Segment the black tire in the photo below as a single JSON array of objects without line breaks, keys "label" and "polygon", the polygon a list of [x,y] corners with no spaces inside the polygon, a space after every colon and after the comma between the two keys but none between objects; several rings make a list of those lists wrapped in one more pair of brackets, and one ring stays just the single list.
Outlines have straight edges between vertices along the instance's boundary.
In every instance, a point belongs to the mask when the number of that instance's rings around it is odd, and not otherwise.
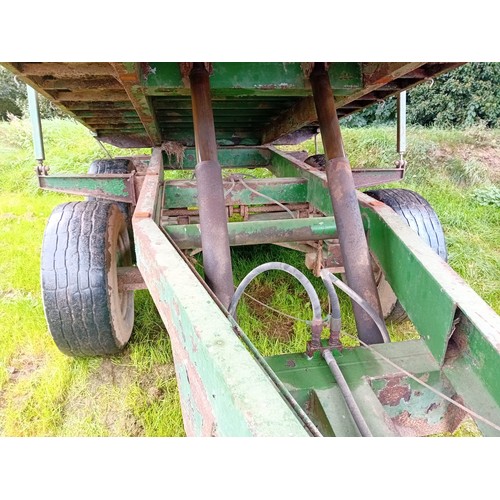
[{"label": "black tire", "polygon": [[310,156],[303,162],[319,170],[324,171],[326,168],[326,158],[324,154],[318,154]]},{"label": "black tire", "polygon": [[[409,227],[413,229],[443,260],[447,261],[447,251],[443,228],[435,212],[427,201],[420,195],[412,191],[404,189],[383,189],[364,192],[375,199],[384,203],[393,209]],[[390,322],[399,323],[409,318],[395,295],[379,267],[375,264],[375,276],[382,307],[385,319]]]},{"label": "black tire", "polygon": [[62,204],[56,207],[48,220],[43,239],[41,259],[41,275],[43,306],[50,332],[57,346],[63,353],[74,356],[109,355],[115,354],[122,350],[131,336],[134,318],[134,292],[122,292],[118,291],[117,266],[130,266],[132,262],[129,236],[124,218],[116,204],[99,201],[85,201]]},{"label": "black tire", "polygon": [[[101,160],[96,160],[89,166],[88,174],[129,174],[133,167],[132,162],[128,159],[99,159]],[[131,205],[123,202],[114,202],[117,204],[124,216],[128,227],[131,222]],[[99,198],[91,197],[87,197],[87,201],[92,201],[99,200]]]}]

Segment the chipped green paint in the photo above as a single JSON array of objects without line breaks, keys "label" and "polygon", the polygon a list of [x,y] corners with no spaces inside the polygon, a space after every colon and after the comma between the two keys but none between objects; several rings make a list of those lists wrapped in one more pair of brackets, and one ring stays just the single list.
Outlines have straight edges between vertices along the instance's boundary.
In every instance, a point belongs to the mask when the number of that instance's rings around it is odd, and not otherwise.
[{"label": "chipped green paint", "polygon": [[[358,197],[362,203],[361,210],[368,223],[369,244],[384,270],[385,276],[420,334],[452,383],[458,387],[461,395],[481,412],[481,404],[488,411],[497,411],[500,403],[500,383],[498,377],[500,370],[500,317],[438,256],[389,208],[360,193]],[[495,422],[500,423],[498,413]]]},{"label": "chipped green paint", "polygon": [[112,63],[115,69],[119,80],[122,84],[127,93],[131,103],[137,113],[146,132],[153,146],[161,144],[162,140],[161,134],[156,119],[155,114],[150,101],[143,91],[143,87],[140,83],[141,71],[141,67],[140,63],[120,62],[122,63]]},{"label": "chipped green paint", "polygon": [[[236,222],[228,222],[229,243],[233,246],[291,241],[303,241],[327,239],[333,239],[336,235],[336,227],[333,218],[319,218],[290,219]],[[201,230],[199,224],[190,224],[186,225],[166,225],[163,227],[181,249],[201,247]]]},{"label": "chipped green paint", "polygon": [[84,196],[94,196],[116,201],[125,201],[132,202],[134,194],[130,175],[101,175],[61,176],[51,175],[49,176],[39,176],[39,185],[42,189]]},{"label": "chipped green paint", "polygon": [[[406,412],[414,419],[426,421],[431,425],[436,425],[444,418],[449,403],[438,395],[409,377],[396,375],[392,377],[386,377],[374,378],[370,380],[372,388],[383,406],[385,411],[390,418],[395,418]],[[450,397],[456,394],[450,383],[437,371],[434,372],[414,374],[435,389]]]},{"label": "chipped green paint", "polygon": [[369,227],[369,245],[384,270],[386,278],[421,335],[427,342],[431,350],[438,360],[443,361],[446,350],[448,339],[451,333],[456,309],[456,305],[447,292],[442,287],[430,269],[426,266],[389,225],[375,213],[366,208],[361,208],[362,214],[368,219]]},{"label": "chipped green paint", "polygon": [[186,264],[153,221],[149,219],[133,219],[134,234],[138,265],[170,335],[176,368],[180,381],[181,401],[187,433],[192,435],[247,436],[308,436],[297,418],[290,410],[273,385],[234,333],[230,323]]},{"label": "chipped green paint", "polygon": [[[366,202],[361,204],[361,211],[365,227],[368,231],[369,246],[383,268],[385,276],[422,337],[438,361],[443,364],[458,306],[470,320],[471,325],[468,329],[475,361],[471,364],[487,385],[500,403],[500,385],[495,374],[500,371],[500,337],[495,337],[500,331],[500,319],[450,267],[429,249],[415,233],[403,223],[395,213],[388,207],[373,209],[369,203],[372,199],[360,193],[358,197]],[[332,215],[330,197],[321,173],[313,173],[300,167],[294,159],[271,147],[272,155],[270,168],[275,175],[290,177],[297,175],[308,180],[308,201],[326,215]],[[487,358],[489,363],[478,362],[483,358]],[[477,315],[476,310],[484,311]],[[478,366],[482,367],[480,372]]]},{"label": "chipped green paint", "polygon": [[[269,357],[265,359],[301,405],[307,405],[320,414],[310,415],[313,420],[318,423],[324,432],[331,428],[329,435],[344,436],[355,436],[360,435],[352,422],[340,392],[331,372],[319,353],[315,353],[312,359],[308,359],[304,354],[288,354]],[[395,375],[399,372],[390,365],[384,362],[373,352],[364,348],[353,348],[333,353],[362,413],[375,436],[387,436],[398,435],[397,430],[387,422],[387,413],[370,385],[370,379]],[[433,372],[440,369],[423,341],[417,340],[399,343],[376,345],[376,350],[410,372],[421,373]]]},{"label": "chipped green paint", "polygon": [[[263,167],[269,165],[271,154],[267,148],[244,148],[239,147],[235,148],[218,148],[218,160],[222,168],[232,168]],[[196,156],[196,152],[194,148],[185,148],[181,161],[178,161],[174,154],[169,155],[163,151],[164,166],[168,169],[194,169],[197,163]]]},{"label": "chipped green paint", "polygon": [[[281,203],[306,203],[307,183],[295,178],[294,179],[246,180],[246,184],[254,190]],[[165,187],[164,208],[198,207],[198,193],[196,185],[196,181],[173,181],[165,183]],[[233,183],[230,195],[230,201],[226,204],[237,205],[259,205],[272,203],[269,200],[260,196],[238,183]],[[229,190],[231,186],[231,180],[225,184],[225,189]]]},{"label": "chipped green paint", "polygon": [[307,201],[313,205],[317,209],[326,215],[333,216],[333,210],[330,195],[326,184],[326,180],[322,178],[322,174],[313,173],[298,166],[293,158],[271,147],[272,156],[269,168],[276,177],[292,177],[297,176],[306,179],[308,187],[307,192]]},{"label": "chipped green paint", "polygon": [[[448,352],[448,359],[443,368],[447,376],[460,391],[460,393],[465,395],[485,412],[497,411],[500,404],[500,381],[498,375],[500,371],[499,353],[500,345],[490,341],[481,333],[479,329],[463,312],[451,341],[452,347]],[[488,400],[480,396],[484,387],[490,393],[490,399]],[[492,430],[479,424],[482,431],[488,433]],[[496,421],[500,424],[500,416],[497,412]],[[472,382],[473,379],[478,381],[475,386]],[[500,322],[498,326],[500,332]]]},{"label": "chipped green paint", "polygon": [[[210,82],[212,97],[275,96],[303,96],[311,94],[310,84],[304,73],[300,63],[252,62],[226,62],[222,63],[214,62]],[[178,63],[152,62],[143,67],[141,81],[147,94],[152,95],[180,96],[189,95],[189,89],[183,80]],[[335,95],[346,95],[361,88],[363,84],[361,63],[332,63],[329,68],[330,81]]]}]

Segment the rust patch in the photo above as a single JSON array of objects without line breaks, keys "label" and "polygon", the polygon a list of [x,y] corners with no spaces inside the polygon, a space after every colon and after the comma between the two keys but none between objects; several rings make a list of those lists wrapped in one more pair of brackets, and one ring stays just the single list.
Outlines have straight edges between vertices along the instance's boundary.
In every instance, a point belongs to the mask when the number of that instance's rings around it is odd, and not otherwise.
[{"label": "rust patch", "polygon": [[395,377],[389,381],[386,387],[380,391],[378,397],[381,402],[384,406],[396,406],[400,403],[401,399],[407,402],[409,401],[412,392],[410,386],[406,384],[400,385],[401,377]]},{"label": "rust patch", "polygon": [[[170,337],[175,364],[175,366],[184,368],[189,387],[189,393],[183,393],[181,390],[181,402],[182,412],[185,430],[188,436],[193,436],[197,435],[194,425],[195,414],[198,413],[202,419],[201,436],[212,436],[216,425],[211,405],[208,397],[204,389],[204,385],[198,373],[182,343],[179,338],[175,335],[175,328],[167,324],[167,328],[170,333]],[[176,372],[177,378],[178,386],[182,388],[182,383],[180,379],[180,373]]]},{"label": "rust patch", "polygon": [[[432,423],[427,420],[419,418],[413,418],[409,412],[405,410],[401,414],[391,419],[401,436],[407,437],[428,436],[445,433],[452,433],[457,429],[467,415],[463,410],[452,404],[448,404],[443,417],[436,423]],[[453,400],[463,404],[463,400],[457,395],[452,397]],[[438,407],[434,402],[428,410],[429,412]]]}]

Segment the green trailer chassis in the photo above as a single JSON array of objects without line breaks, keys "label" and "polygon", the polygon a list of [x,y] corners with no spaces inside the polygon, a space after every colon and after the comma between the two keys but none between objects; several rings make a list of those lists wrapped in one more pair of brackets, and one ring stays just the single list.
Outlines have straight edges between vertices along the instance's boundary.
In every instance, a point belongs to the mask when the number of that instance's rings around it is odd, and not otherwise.
[{"label": "green trailer chassis", "polygon": [[[133,168],[94,175],[51,176],[44,165],[40,123],[35,120],[39,184],[43,188],[117,202],[124,217],[110,207],[126,241],[128,232],[133,234],[136,266],[121,267],[117,264],[108,272],[106,294],[148,288],[170,335],[186,434],[209,436],[424,436],[453,431],[467,417],[473,419],[483,436],[500,435],[500,318],[390,207],[356,189],[402,179],[405,170],[404,99],[398,99],[398,161],[395,169],[352,169],[343,149],[339,118],[403,91],[461,63],[5,63],[8,68],[93,131],[98,139],[120,146],[153,148],[151,156],[133,158]],[[310,340],[301,352],[263,358],[231,315],[235,300],[230,246],[275,243],[305,253],[307,267],[318,276],[322,269],[345,275],[346,285],[336,281],[351,297],[360,347],[343,348],[339,342],[340,317],[334,316],[335,291],[327,281],[332,306],[329,341],[320,341],[323,320],[316,306]],[[382,343],[389,338],[382,322],[383,306],[374,274],[381,273],[418,332],[418,340]],[[301,153],[284,152],[279,145],[296,143],[321,131],[325,154],[324,166],[308,161]],[[266,168],[273,178],[254,179],[224,169]],[[204,280],[195,270],[188,256],[203,251]],[[168,180],[165,173],[176,169],[195,174],[190,180]],[[30,99],[36,114],[36,95],[31,91]]]},{"label": "green trailer chassis", "polygon": [[[483,435],[499,435],[499,430],[485,422],[500,423],[500,321],[495,312],[386,205],[358,192],[357,196],[370,249],[420,335],[418,340],[344,349],[333,353],[373,434],[377,436],[399,435],[408,436],[435,434],[454,430],[467,415],[465,411],[406,375],[403,370],[410,372],[428,385],[484,418],[474,420]],[[136,203],[132,222],[138,267],[144,283],[134,286],[149,289],[171,338],[185,426],[188,435],[219,435],[290,436],[307,435],[308,431],[258,362],[239,340],[237,325],[190,265],[181,250],[200,248],[196,190],[192,181],[164,181],[165,173],[175,169],[177,163],[157,149],[150,159],[143,160],[143,171],[121,176],[39,176],[41,187]],[[275,212],[262,209],[276,206],[241,185],[226,196],[226,208],[247,206],[247,220],[227,223],[231,244],[288,243],[314,252],[313,242],[334,243],[337,235],[325,174],[289,154],[272,147],[240,148],[224,148],[221,153],[226,167],[267,168],[276,178],[247,181],[250,187],[291,207],[302,206],[303,217],[278,219]],[[266,357],[267,363],[322,433],[329,436],[359,436],[332,374],[318,352],[310,359],[303,353]],[[190,150],[186,150],[182,168],[190,168]]]}]

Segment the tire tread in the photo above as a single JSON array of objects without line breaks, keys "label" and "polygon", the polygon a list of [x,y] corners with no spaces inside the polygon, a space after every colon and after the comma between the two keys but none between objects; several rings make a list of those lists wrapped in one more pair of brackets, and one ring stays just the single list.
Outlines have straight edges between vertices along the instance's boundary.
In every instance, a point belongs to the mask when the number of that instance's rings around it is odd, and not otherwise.
[{"label": "tire tread", "polygon": [[[425,198],[415,192],[405,189],[380,189],[382,190],[365,191],[366,194],[384,203],[394,210],[405,222],[408,226],[414,230],[443,260],[447,261],[447,251],[443,228],[435,212]],[[391,322],[398,323],[408,319],[406,312],[398,300],[392,310],[388,315],[386,320]]]},{"label": "tire tread", "polygon": [[108,355],[119,352],[122,346],[118,346],[113,331],[109,306],[107,274],[107,235],[108,223],[114,204],[100,201],[84,201],[64,204],[55,208],[49,219],[44,236],[41,259],[41,275],[43,303],[49,329],[56,344],[62,352],[74,356]]}]

